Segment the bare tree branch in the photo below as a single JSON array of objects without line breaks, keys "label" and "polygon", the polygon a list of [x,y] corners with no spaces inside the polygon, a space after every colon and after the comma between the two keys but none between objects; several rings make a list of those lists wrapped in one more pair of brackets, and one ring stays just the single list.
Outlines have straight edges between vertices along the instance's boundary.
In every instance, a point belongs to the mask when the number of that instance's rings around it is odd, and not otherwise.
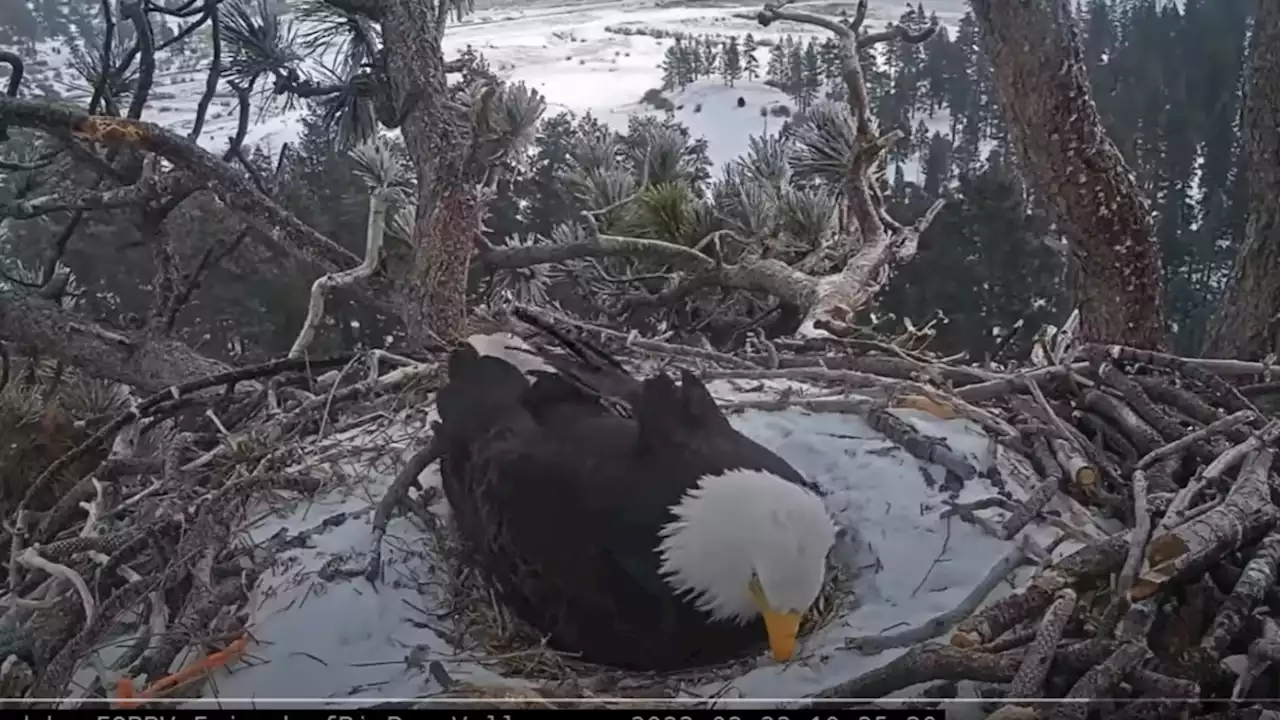
[{"label": "bare tree branch", "polygon": [[637,257],[648,256],[670,262],[689,264],[705,269],[714,266],[714,261],[709,257],[688,247],[664,241],[611,235],[597,234],[595,236],[578,242],[506,247],[495,247],[485,250],[476,260],[492,269],[510,269],[550,263],[558,263],[576,259],[621,256]]},{"label": "bare tree branch", "polygon": [[187,138],[194,142],[198,140],[202,132],[209,108],[217,92],[218,86],[222,71],[222,62],[221,23],[219,22],[218,7],[219,0],[206,0],[204,11],[206,14],[204,19],[210,22],[211,55],[205,90],[198,103],[192,128]]},{"label": "bare tree branch", "polygon": [[225,242],[212,242],[208,244],[198,260],[190,270],[184,273],[171,302],[164,315],[162,328],[163,334],[168,335],[172,333],[180,312],[190,301],[195,292],[201,287],[204,279],[211,268],[219,265],[238,250],[249,236],[249,230],[243,229]]},{"label": "bare tree branch", "polygon": [[229,141],[228,148],[222,156],[223,161],[228,163],[236,158],[246,138],[251,118],[251,98],[253,91],[252,81],[246,85],[229,80],[230,85],[237,97],[237,124],[235,132]]},{"label": "bare tree branch", "polygon": [[135,184],[103,191],[81,190],[63,194],[46,195],[28,200],[15,200],[0,205],[0,217],[10,217],[16,219],[29,219],[54,212],[72,210],[86,211],[101,210],[133,206],[182,194],[184,190],[194,189],[195,184],[182,173],[170,173],[154,180],[141,180]]},{"label": "bare tree branch", "polygon": [[135,32],[135,45],[140,54],[138,79],[132,95],[127,117],[135,120],[140,118],[150,97],[150,92],[153,86],[156,66],[155,61],[156,50],[152,26],[144,9],[143,0],[121,0],[119,6],[121,14],[131,22]]},{"label": "bare tree branch", "polygon": [[[875,184],[874,171],[885,150],[901,137],[901,131],[896,130],[882,136],[877,134],[858,54],[859,42],[854,27],[812,14],[782,9],[786,3],[764,5],[757,20],[766,27],[778,19],[819,27],[834,33],[838,42],[842,76],[847,88],[847,102],[859,147],[851,161],[843,191],[857,228],[844,228],[845,240],[849,247],[848,259],[839,273],[824,277],[818,284],[818,296],[806,314],[801,330],[802,334],[813,334],[822,330],[838,332],[851,323],[854,314],[868,303],[888,280],[893,267],[914,257],[919,237],[942,208],[942,200],[937,201],[914,225],[904,226],[888,217],[883,200]],[[921,42],[933,36],[936,27],[915,34],[896,27],[883,37],[863,38],[867,45],[891,40]],[[865,18],[864,3],[860,3],[857,15]]]},{"label": "bare tree branch", "polygon": [[937,23],[931,23],[929,26],[914,32],[900,25],[892,25],[884,31],[865,35],[858,39],[857,44],[859,49],[894,41],[910,44],[917,44],[927,41],[937,32],[938,27]]},{"label": "bare tree branch", "polygon": [[115,17],[112,13],[110,0],[99,0],[104,20],[103,39],[100,57],[101,72],[94,85],[94,90],[88,106],[89,113],[96,114],[99,108],[99,104],[110,90],[110,83],[112,72],[112,51],[116,33]]},{"label": "bare tree branch", "polygon": [[285,247],[331,271],[360,263],[355,255],[315,230],[262,194],[239,173],[189,140],[153,123],[88,115],[81,111],[42,102],[10,99],[0,100],[0,121],[57,132],[67,132],[77,137],[116,146],[133,147],[160,155],[200,180],[205,181],[225,204],[238,211],[259,230]]},{"label": "bare tree branch", "polygon": [[33,171],[48,166],[66,150],[62,148],[57,148],[40,156],[34,160],[26,162],[7,161],[0,159],[0,170],[15,172]]},{"label": "bare tree branch", "polygon": [[389,194],[385,188],[374,188],[370,193],[366,235],[366,250],[364,260],[358,267],[338,273],[327,274],[315,280],[311,289],[307,315],[302,328],[288,354],[289,359],[301,357],[313,340],[317,328],[325,316],[324,306],[326,295],[332,288],[349,285],[373,275],[377,270],[382,252],[382,246],[385,233]]},{"label": "bare tree branch", "polygon": [[225,371],[227,367],[221,363],[198,354],[183,344],[169,340],[143,340],[103,330],[89,321],[65,310],[61,306],[26,290],[0,287],[0,336],[24,349],[38,349],[41,354],[60,360],[70,366],[89,369],[97,376],[128,384],[148,392],[155,392],[175,384]]},{"label": "bare tree branch", "polygon": [[[16,98],[24,73],[24,65],[20,57],[13,53],[5,51],[0,51],[0,61],[10,66],[10,72],[6,89],[6,96],[10,98]],[[0,142],[8,141],[7,125],[0,121]]]},{"label": "bare tree branch", "polygon": [[868,0],[858,0],[855,10],[854,16],[845,20],[844,24],[856,33],[860,30],[865,21],[868,8]]}]

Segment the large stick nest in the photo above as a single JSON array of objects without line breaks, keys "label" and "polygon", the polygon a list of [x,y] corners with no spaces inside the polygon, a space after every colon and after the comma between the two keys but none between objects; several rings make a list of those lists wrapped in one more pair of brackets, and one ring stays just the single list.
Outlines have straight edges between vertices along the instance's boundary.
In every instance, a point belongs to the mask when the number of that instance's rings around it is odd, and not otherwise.
[{"label": "large stick nest", "polygon": [[[828,696],[881,697],[917,685],[920,697],[954,697],[957,682],[971,683],[986,697],[1160,699],[1120,708],[1128,716],[1164,712],[1170,704],[1234,698],[1233,712],[1270,713],[1280,680],[1271,669],[1280,637],[1277,568],[1280,550],[1272,449],[1280,430],[1250,399],[1270,390],[1268,368],[1256,363],[1181,358],[1115,346],[1042,352],[1035,366],[1016,369],[961,365],[881,340],[776,341],[733,355],[628,336],[555,317],[621,354],[689,365],[714,378],[799,380],[825,390],[820,397],[789,395],[737,403],[736,409],[798,407],[817,412],[855,412],[913,455],[964,474],[964,459],[890,418],[887,408],[910,407],[944,417],[965,417],[985,429],[1007,459],[998,468],[1031,476],[1037,489],[1024,501],[999,496],[955,506],[955,514],[1002,538],[1028,543],[1026,528],[1058,496],[1093,509],[1116,532],[1062,558],[1050,548],[1031,548],[1042,563],[1028,586],[960,618],[945,645],[886,637],[870,646],[913,648],[882,667],[826,691]],[[11,550],[4,574],[8,600],[0,624],[0,685],[9,697],[105,697],[145,699],[197,693],[211,666],[253,657],[253,636],[244,607],[258,574],[306,538],[279,536],[253,547],[241,541],[243,528],[282,498],[316,493],[345,482],[329,465],[352,452],[324,442],[337,431],[414,413],[422,425],[440,375],[437,358],[410,359],[379,352],[320,361],[283,361],[241,370],[138,400],[123,412],[80,419],[71,426],[80,436],[72,450],[60,446],[18,494],[10,477],[2,547]],[[453,609],[448,630],[459,651],[482,655],[504,675],[529,681],[521,702],[552,704],[565,697],[675,697],[691,682],[735,675],[737,665],[657,678],[610,672],[551,651],[537,634],[509,616],[468,563],[450,525],[426,512],[433,489],[409,492],[435,454],[427,436],[377,509],[373,526],[379,543],[392,514],[403,510],[423,518],[441,562],[431,594]],[[511,705],[514,692],[453,682],[448,696],[489,697],[496,705]],[[1001,713],[1085,717],[1086,705],[1067,703],[1005,709]],[[834,577],[815,623],[827,623],[847,600],[842,579]],[[89,687],[72,687],[72,678],[89,667],[95,671]],[[976,507],[1002,509],[997,522],[977,517]],[[126,646],[109,660],[99,649],[109,641]],[[376,576],[381,560],[376,551],[367,574]],[[1209,713],[1204,703],[1190,706],[1192,716]]]}]

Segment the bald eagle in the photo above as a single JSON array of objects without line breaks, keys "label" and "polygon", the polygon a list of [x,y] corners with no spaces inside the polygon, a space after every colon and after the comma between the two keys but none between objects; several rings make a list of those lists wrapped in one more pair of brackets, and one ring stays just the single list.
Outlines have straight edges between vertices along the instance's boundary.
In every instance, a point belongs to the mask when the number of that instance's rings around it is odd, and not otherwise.
[{"label": "bald eagle", "polygon": [[639,671],[670,671],[724,662],[763,649],[766,640],[775,661],[792,658],[801,619],[820,593],[836,531],[818,491],[782,458],[733,429],[700,379],[685,371],[678,386],[666,373],[639,381],[606,353],[542,324],[570,353],[539,352],[511,333],[473,336],[451,353],[448,382],[437,397],[443,485],[458,530],[476,563],[511,611],[546,636],[553,647],[591,662]]}]

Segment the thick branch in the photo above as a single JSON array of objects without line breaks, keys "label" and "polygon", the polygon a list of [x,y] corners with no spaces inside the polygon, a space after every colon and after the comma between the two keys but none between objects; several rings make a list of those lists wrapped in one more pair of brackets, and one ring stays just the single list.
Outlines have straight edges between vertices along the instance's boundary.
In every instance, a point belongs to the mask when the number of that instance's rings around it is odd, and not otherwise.
[{"label": "thick branch", "polygon": [[811,25],[824,29],[834,34],[840,39],[856,43],[857,39],[853,28],[846,26],[833,19],[800,11],[782,10],[789,3],[768,3],[757,15],[757,20],[761,26],[767,27],[778,20]]},{"label": "thick branch", "polygon": [[28,219],[59,211],[78,210],[83,211],[102,210],[139,205],[188,193],[193,188],[189,178],[180,177],[182,173],[171,173],[154,181],[141,180],[136,184],[102,191],[81,190],[66,194],[49,195],[26,200],[16,200],[0,205],[0,217],[9,217],[17,219]]},{"label": "thick branch", "polygon": [[145,341],[107,331],[45,299],[27,291],[0,287],[0,338],[27,348],[38,348],[41,354],[85,370],[92,375],[128,384],[147,392],[156,392],[172,385],[226,371],[227,367],[221,363],[200,355],[181,343],[156,340]]},{"label": "thick branch", "polygon": [[939,25],[935,22],[918,31],[912,31],[903,26],[897,25],[892,25],[884,31],[865,35],[858,39],[857,46],[861,49],[884,43],[896,41],[911,44],[917,44],[925,42],[936,34]]},{"label": "thick branch", "polygon": [[944,201],[938,199],[914,225],[903,228],[891,234],[886,232],[878,219],[873,222],[880,229],[878,239],[868,236],[864,225],[864,237],[868,242],[852,255],[840,273],[822,278],[818,281],[818,295],[813,306],[807,314],[801,329],[802,334],[813,334],[823,326],[827,329],[846,327],[852,323],[853,315],[870,303],[892,276],[892,268],[915,257],[920,236],[941,210]]},{"label": "thick branch", "polygon": [[147,12],[152,12],[172,17],[187,18],[207,11],[211,6],[215,7],[224,0],[208,0],[204,6],[196,7],[198,0],[187,0],[177,7],[167,7],[157,4],[157,0],[146,0]]},{"label": "thick branch", "polygon": [[255,228],[288,249],[331,272],[359,264],[360,258],[317,231],[261,193],[239,173],[189,140],[153,123],[89,115],[81,111],[42,102],[0,98],[0,123],[36,128],[55,133],[66,132],[82,138],[112,145],[133,147],[157,154],[189,172],[196,178],[208,182],[211,188],[225,204],[242,214]]},{"label": "thick branch", "polygon": [[508,269],[587,258],[619,256],[648,256],[670,262],[679,262],[691,264],[701,268],[710,268],[715,264],[710,257],[688,247],[663,241],[601,234],[597,237],[568,243],[558,243],[513,247],[496,247],[486,250],[476,260],[493,269]]},{"label": "thick branch", "polygon": [[1254,555],[1244,568],[1230,595],[1221,605],[1212,625],[1199,644],[1216,659],[1222,657],[1230,644],[1239,634],[1251,612],[1263,599],[1267,592],[1275,586],[1277,577],[1277,567],[1280,562],[1280,534],[1272,532],[1258,544]]},{"label": "thick branch", "polygon": [[865,246],[853,255],[840,273],[816,278],[774,259],[749,259],[734,265],[720,265],[696,250],[664,241],[608,235],[590,232],[587,239],[570,243],[486,249],[478,260],[492,269],[505,269],[594,257],[619,256],[652,256],[668,262],[691,262],[701,267],[658,296],[639,300],[637,304],[664,304],[679,300],[701,289],[719,287],[765,292],[783,301],[809,312],[809,328],[824,319],[846,323],[852,312],[868,303],[891,276],[885,270],[891,263],[905,261],[914,255],[919,235],[942,207],[939,200],[917,223],[892,236],[885,236],[882,242]]},{"label": "thick branch", "polygon": [[[1064,698],[1079,701],[1105,698],[1130,669],[1138,665],[1151,655],[1151,651],[1144,643],[1132,642],[1119,647],[1107,660],[1093,668],[1075,683]],[[1084,720],[1089,712],[1089,705],[1084,702],[1058,704],[1048,715],[1049,720]]]}]

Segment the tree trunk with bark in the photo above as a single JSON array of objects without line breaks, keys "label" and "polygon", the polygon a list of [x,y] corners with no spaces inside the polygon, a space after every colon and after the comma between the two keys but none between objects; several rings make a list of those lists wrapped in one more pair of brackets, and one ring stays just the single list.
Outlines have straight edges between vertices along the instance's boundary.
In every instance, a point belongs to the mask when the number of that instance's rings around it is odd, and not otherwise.
[{"label": "tree trunk with bark", "polygon": [[1244,246],[1239,251],[1231,280],[1216,319],[1211,325],[1205,350],[1207,355],[1255,359],[1280,351],[1280,4],[1273,0],[1257,0],[1246,69],[1243,112],[1245,150],[1248,164],[1249,215]]},{"label": "tree trunk with bark", "polygon": [[1124,344],[1149,349],[1161,349],[1167,341],[1160,251],[1155,238],[1150,208],[1130,168],[1105,131],[1091,95],[1069,0],[971,0],[1018,153],[1032,182],[1047,199],[1055,221],[1066,238],[1079,270],[1074,291],[1081,314],[1083,339],[1091,342]]},{"label": "tree trunk with bark", "polygon": [[419,177],[417,211],[413,231],[413,265],[400,293],[410,346],[418,347],[438,341],[451,342],[465,335],[467,278],[484,206],[475,188],[465,181],[464,156],[468,133],[463,121],[463,108],[452,102],[441,45],[447,14],[441,10],[444,0],[386,0],[382,6],[382,21],[391,79],[401,106],[413,103],[400,128]]}]

